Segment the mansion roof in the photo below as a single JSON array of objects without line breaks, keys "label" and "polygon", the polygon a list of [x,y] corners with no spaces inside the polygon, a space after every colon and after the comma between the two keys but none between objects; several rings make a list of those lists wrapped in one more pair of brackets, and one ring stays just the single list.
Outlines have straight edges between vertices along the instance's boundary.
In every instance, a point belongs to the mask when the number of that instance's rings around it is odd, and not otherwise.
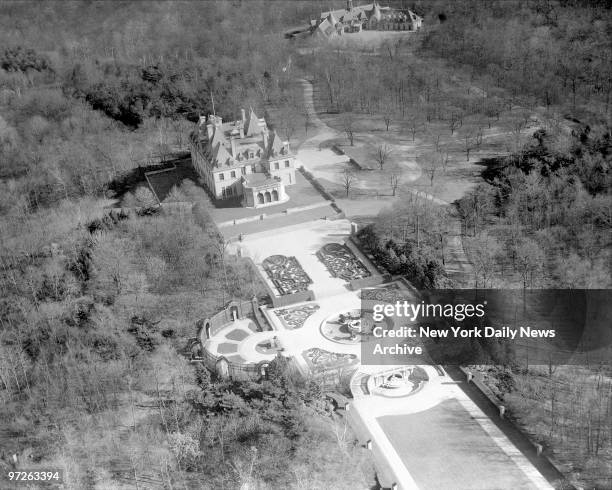
[{"label": "mansion roof", "polygon": [[339,9],[322,12],[319,17],[318,21],[311,21],[311,28],[317,26],[328,35],[330,28],[335,28],[336,24],[350,25],[372,20],[380,21],[405,22],[409,21],[416,22],[420,17],[410,10],[404,10],[387,7],[381,7],[378,2],[357,6],[351,6],[344,9]]},{"label": "mansion roof", "polygon": [[224,123],[221,118],[213,114],[207,118],[201,117],[194,138],[199,145],[199,150],[212,166],[220,169],[250,165],[260,162],[292,155],[288,142],[282,141],[276,131],[272,131],[271,136],[265,120],[259,118],[251,108],[248,118],[242,110],[242,119]]}]

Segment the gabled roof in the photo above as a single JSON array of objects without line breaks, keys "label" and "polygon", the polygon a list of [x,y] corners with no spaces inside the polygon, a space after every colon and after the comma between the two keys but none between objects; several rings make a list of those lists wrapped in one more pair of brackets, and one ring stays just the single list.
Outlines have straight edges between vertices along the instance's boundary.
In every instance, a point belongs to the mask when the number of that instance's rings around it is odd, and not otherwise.
[{"label": "gabled roof", "polygon": [[220,126],[215,126],[213,136],[210,141],[210,145],[211,149],[214,149],[217,144],[221,144],[223,146],[227,145],[227,141]]},{"label": "gabled roof", "polygon": [[357,18],[357,12],[355,11],[348,11],[341,17],[341,21],[346,23],[354,20]]},{"label": "gabled roof", "polygon": [[268,152],[268,156],[276,156],[280,155],[282,150],[284,146],[281,140],[276,131],[274,131],[272,137],[270,141]]},{"label": "gabled roof", "polygon": [[377,20],[380,20],[381,18],[381,12],[379,7],[377,3],[374,3],[372,9],[371,9],[369,14],[370,18],[373,17]]},{"label": "gabled roof", "polygon": [[212,160],[217,167],[224,165],[230,165],[234,163],[234,160],[230,154],[224,146],[218,143],[217,146],[213,148],[212,155]]},{"label": "gabled roof", "polygon": [[319,25],[315,33],[317,32],[327,37],[334,33],[335,33],[335,29],[333,27],[326,18]]},{"label": "gabled roof", "polygon": [[251,107],[249,118],[246,124],[245,132],[245,136],[249,137],[254,136],[261,133],[261,129],[260,127],[259,120]]}]

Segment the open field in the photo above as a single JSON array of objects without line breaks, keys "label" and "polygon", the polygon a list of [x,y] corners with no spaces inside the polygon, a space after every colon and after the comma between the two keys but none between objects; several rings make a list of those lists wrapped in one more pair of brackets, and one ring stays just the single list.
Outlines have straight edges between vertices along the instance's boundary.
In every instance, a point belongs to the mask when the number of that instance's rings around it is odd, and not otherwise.
[{"label": "open field", "polygon": [[475,421],[470,419],[468,412],[455,400],[447,400],[428,410],[411,414],[386,416],[379,418],[379,423],[399,454],[420,489],[433,490],[444,488],[460,490],[489,490],[493,488],[531,488],[532,484],[489,435]]},{"label": "open field", "polygon": [[[354,114],[355,146],[351,147],[344,131],[342,115],[325,113],[319,113],[320,119],[336,132],[337,136],[322,143],[323,148],[335,146],[342,150],[369,170],[356,170],[355,174],[359,183],[354,187],[357,194],[391,194],[389,179],[392,173],[399,173],[402,187],[420,189],[445,201],[452,202],[460,198],[482,180],[480,174],[483,169],[480,160],[510,153],[516,137],[512,130],[517,121],[525,116],[522,111],[516,109],[500,113],[499,121],[491,121],[491,127],[477,115],[464,118],[463,126],[455,130],[453,135],[446,123],[437,121],[419,127],[413,136],[410,121],[399,119],[392,119],[387,130],[382,116]],[[467,159],[465,138],[473,135],[482,126],[482,142],[477,149],[472,149]],[[376,158],[377,149],[382,145],[386,145],[390,151],[389,157],[381,170]],[[519,139],[526,142],[536,127],[537,115],[531,126],[522,131]],[[435,162],[437,148],[441,148],[449,157],[444,164]]]}]

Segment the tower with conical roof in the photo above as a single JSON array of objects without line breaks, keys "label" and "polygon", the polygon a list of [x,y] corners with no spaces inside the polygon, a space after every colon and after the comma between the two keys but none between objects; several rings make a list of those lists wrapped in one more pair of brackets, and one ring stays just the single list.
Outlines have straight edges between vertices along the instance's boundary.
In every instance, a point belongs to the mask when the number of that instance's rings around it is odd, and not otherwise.
[{"label": "tower with conical roof", "polygon": [[374,2],[373,5],[370,17],[376,19],[376,21],[380,21],[382,17],[381,11],[379,6],[377,2]]},{"label": "tower with conical roof", "polygon": [[245,136],[248,137],[255,136],[261,133],[261,129],[260,127],[259,120],[256,115],[253,109],[251,107],[249,118],[247,122],[246,121]]},{"label": "tower with conical roof", "polygon": [[330,24],[335,27],[338,22],[333,13],[333,11],[330,11],[328,16],[327,19]]}]

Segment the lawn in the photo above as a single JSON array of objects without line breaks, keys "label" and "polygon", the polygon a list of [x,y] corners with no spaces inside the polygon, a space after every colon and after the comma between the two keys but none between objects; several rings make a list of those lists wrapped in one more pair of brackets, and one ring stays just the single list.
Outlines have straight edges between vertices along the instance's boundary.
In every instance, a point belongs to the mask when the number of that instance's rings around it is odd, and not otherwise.
[{"label": "lawn", "polygon": [[445,401],[431,409],[413,414],[386,416],[376,419],[421,490],[437,490],[443,488],[474,490],[482,490],[520,488],[532,488],[533,484],[461,405],[455,399]]}]

